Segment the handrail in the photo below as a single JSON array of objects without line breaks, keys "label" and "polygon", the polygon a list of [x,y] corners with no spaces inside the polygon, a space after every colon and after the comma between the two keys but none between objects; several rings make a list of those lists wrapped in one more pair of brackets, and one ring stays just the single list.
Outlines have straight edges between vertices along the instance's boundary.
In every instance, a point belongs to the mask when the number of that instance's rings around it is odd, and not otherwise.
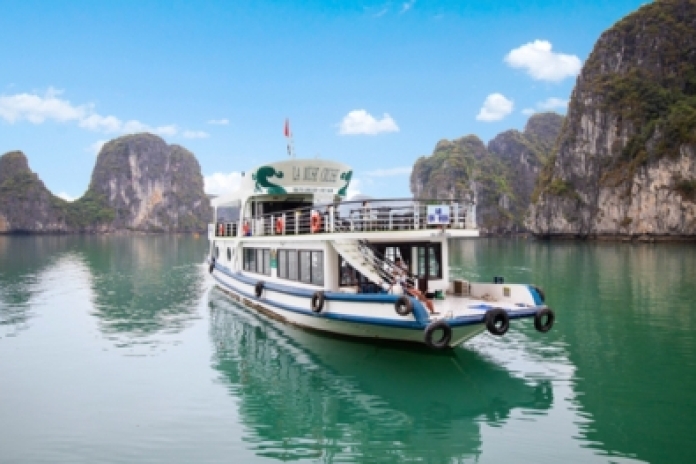
[{"label": "handrail", "polygon": [[[358,232],[412,230],[439,227],[428,222],[428,206],[439,205],[445,206],[448,220],[444,226],[450,228],[475,229],[475,203],[457,200],[429,199],[410,199],[375,199],[343,202],[336,204],[313,205],[254,217],[244,217],[235,222],[218,223],[214,225],[215,236],[243,236],[248,229],[249,234],[255,236],[311,234],[317,233]],[[282,225],[278,228],[278,219]],[[319,219],[313,219],[317,214]]]}]

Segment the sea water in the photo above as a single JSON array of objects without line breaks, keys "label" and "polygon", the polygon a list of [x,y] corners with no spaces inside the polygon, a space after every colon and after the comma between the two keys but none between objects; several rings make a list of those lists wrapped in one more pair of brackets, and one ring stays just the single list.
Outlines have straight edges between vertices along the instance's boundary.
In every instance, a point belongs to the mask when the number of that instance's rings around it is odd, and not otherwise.
[{"label": "sea water", "polygon": [[506,282],[530,282],[542,287],[556,315],[556,326],[546,334],[536,333],[530,320],[515,321],[504,338],[484,334],[445,354],[417,348],[360,342],[316,334],[250,314],[214,287],[203,262],[207,247],[205,238],[160,235],[156,236],[0,236],[0,463],[144,463],[269,462],[536,462],[696,462],[696,398],[696,247],[692,244],[636,244],[529,241],[521,239],[469,239],[451,244],[451,266],[454,277],[475,281],[503,276]]}]

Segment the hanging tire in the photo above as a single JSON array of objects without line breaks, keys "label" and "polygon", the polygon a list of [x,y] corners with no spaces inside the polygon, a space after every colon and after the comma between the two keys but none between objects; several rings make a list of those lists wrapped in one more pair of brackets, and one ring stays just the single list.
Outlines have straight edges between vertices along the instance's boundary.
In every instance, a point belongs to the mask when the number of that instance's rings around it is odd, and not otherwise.
[{"label": "hanging tire", "polygon": [[209,268],[209,273],[212,273],[215,267],[215,258],[213,257],[211,257]]},{"label": "hanging tire", "polygon": [[255,286],[255,296],[258,298],[260,298],[264,289],[264,282],[262,281],[258,281]]},{"label": "hanging tire", "polygon": [[395,303],[395,309],[396,313],[402,316],[406,316],[412,312],[413,308],[413,304],[410,298],[404,296],[400,296]]},{"label": "hanging tire", "polygon": [[495,308],[490,310],[486,313],[485,320],[487,330],[493,335],[498,336],[502,336],[508,331],[509,327],[509,317],[506,311],[500,308]]},{"label": "hanging tire", "polygon": [[323,291],[317,291],[312,295],[311,304],[311,310],[316,313],[320,313],[324,307],[325,296]]},{"label": "hanging tire", "polygon": [[[424,337],[425,344],[429,347],[435,349],[444,349],[448,347],[452,337],[452,329],[447,323],[442,320],[436,320],[427,326],[425,330]],[[438,338],[437,334],[441,331],[441,334]]]},{"label": "hanging tire", "polygon": [[555,315],[554,311],[549,308],[544,308],[538,311],[537,311],[534,317],[534,324],[537,331],[544,333],[549,331],[552,327],[554,323],[555,319]]},{"label": "hanging tire", "polygon": [[540,298],[542,303],[546,302],[545,301],[545,295],[544,290],[537,286],[532,286],[532,287],[538,294]]}]

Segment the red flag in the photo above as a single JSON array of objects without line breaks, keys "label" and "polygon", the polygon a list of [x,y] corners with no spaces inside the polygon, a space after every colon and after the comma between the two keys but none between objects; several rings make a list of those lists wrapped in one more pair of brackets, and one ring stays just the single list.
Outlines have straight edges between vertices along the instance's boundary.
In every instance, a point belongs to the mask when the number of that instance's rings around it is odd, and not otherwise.
[{"label": "red flag", "polygon": [[290,134],[289,121],[287,118],[285,122],[284,133],[285,137],[290,137]]}]

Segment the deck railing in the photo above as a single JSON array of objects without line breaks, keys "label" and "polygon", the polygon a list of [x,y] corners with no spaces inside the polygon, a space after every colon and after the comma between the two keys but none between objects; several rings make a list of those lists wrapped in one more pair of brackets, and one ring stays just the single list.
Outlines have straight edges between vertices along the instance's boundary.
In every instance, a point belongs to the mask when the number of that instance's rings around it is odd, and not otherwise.
[{"label": "deck railing", "polygon": [[372,199],[365,204],[361,201],[307,207],[242,219],[232,222],[221,221],[211,225],[217,237],[292,235],[338,233],[415,230],[431,228],[435,229],[442,228],[475,229],[475,204],[454,200],[415,200],[411,199],[381,200]]}]

